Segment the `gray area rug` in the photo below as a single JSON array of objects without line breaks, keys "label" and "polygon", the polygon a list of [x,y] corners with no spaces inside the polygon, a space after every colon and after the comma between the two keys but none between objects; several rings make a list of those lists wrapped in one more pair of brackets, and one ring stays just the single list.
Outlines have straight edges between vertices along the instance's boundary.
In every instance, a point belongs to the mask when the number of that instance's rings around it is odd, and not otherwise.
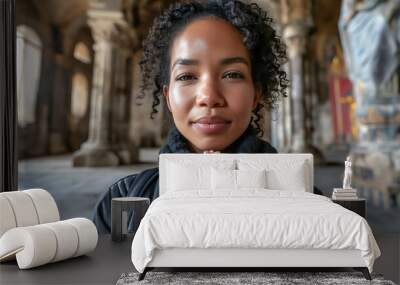
[{"label": "gray area rug", "polygon": [[253,284],[282,285],[314,284],[335,285],[357,284],[392,285],[396,285],[392,281],[384,280],[382,275],[372,275],[373,281],[366,280],[361,272],[148,272],[144,280],[138,281],[139,273],[132,273],[122,274],[115,285],[152,284],[170,284],[174,285],[199,284],[211,284],[215,285],[220,284],[226,285],[237,284]]}]

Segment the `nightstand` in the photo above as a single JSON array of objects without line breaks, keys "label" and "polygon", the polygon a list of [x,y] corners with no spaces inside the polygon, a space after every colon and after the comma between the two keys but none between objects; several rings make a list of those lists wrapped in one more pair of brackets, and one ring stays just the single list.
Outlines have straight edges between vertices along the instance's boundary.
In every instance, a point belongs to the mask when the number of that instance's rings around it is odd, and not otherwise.
[{"label": "nightstand", "polygon": [[144,216],[150,204],[150,199],[142,197],[122,197],[118,198],[113,198],[111,202],[111,236],[113,241],[122,241],[126,239],[128,232],[127,226],[128,220],[128,211],[133,210],[134,226],[134,234],[139,226],[141,220]]},{"label": "nightstand", "polygon": [[359,199],[351,200],[340,200],[332,199],[333,202],[338,204],[345,208],[350,210],[358,214],[364,218],[366,218],[366,200],[362,198],[357,198]]}]

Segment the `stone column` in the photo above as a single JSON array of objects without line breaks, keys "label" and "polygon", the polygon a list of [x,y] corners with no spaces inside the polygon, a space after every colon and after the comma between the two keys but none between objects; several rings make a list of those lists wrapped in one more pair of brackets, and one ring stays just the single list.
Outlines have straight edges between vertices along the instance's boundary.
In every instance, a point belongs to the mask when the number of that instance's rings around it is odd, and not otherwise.
[{"label": "stone column", "polygon": [[290,94],[292,106],[292,142],[291,151],[296,152],[303,152],[306,147],[306,142],[304,121],[304,92],[304,58],[306,51],[306,44],[308,32],[308,28],[302,23],[293,23],[286,26],[283,32],[283,36],[288,48],[288,54],[290,62],[290,75],[291,85]]},{"label": "stone column", "polygon": [[312,2],[308,0],[281,0],[281,21],[283,28],[282,34],[287,47],[287,51],[289,59],[289,64],[288,68],[290,76],[291,85],[289,94],[291,99],[290,106],[291,126],[291,136],[289,140],[291,143],[289,151],[296,153],[312,153],[314,156],[314,160],[317,164],[323,161],[323,155],[316,147],[312,145],[313,132],[312,117],[313,102],[312,97],[315,96],[315,82],[316,78],[312,66],[312,57],[310,54],[311,30],[313,26],[313,19],[311,13],[311,8]]},{"label": "stone column", "polygon": [[49,112],[50,110],[49,136],[49,154],[59,154],[68,152],[66,144],[67,139],[67,110],[66,108],[69,89],[68,74],[68,64],[66,56],[59,54],[55,54],[54,58],[52,74],[53,90],[52,95],[50,98],[50,105]]},{"label": "stone column", "polygon": [[95,55],[91,98],[89,130],[89,139],[82,145],[80,150],[74,154],[73,161],[73,166],[115,166],[121,164],[121,159],[117,156],[118,148],[113,142],[111,125],[113,97],[118,92],[116,89],[120,84],[118,78],[123,71],[117,69],[121,43],[124,45],[128,40],[130,33],[130,29],[125,21],[122,13],[118,11],[93,10],[88,12],[88,23],[91,28],[95,43],[94,47]]},{"label": "stone column", "polygon": [[116,88],[115,99],[113,102],[113,110],[112,127],[111,127],[113,134],[112,141],[116,144],[119,157],[121,158],[121,164],[129,164],[138,160],[138,148],[134,141],[129,140],[130,101],[133,64],[133,49],[130,41],[126,37],[125,41],[121,41],[119,52],[117,57],[115,79],[115,84]]}]

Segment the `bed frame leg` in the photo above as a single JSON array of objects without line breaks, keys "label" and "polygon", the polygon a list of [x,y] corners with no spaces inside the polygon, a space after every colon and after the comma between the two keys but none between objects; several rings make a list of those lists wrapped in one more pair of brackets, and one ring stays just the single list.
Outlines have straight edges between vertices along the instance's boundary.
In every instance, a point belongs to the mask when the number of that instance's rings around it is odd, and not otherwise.
[{"label": "bed frame leg", "polygon": [[139,274],[138,281],[140,281],[144,279],[146,274],[148,270],[148,268],[146,267],[143,272]]},{"label": "bed frame leg", "polygon": [[362,272],[366,280],[372,280],[371,276],[367,267],[357,267],[353,269],[356,269],[354,270],[360,271]]}]

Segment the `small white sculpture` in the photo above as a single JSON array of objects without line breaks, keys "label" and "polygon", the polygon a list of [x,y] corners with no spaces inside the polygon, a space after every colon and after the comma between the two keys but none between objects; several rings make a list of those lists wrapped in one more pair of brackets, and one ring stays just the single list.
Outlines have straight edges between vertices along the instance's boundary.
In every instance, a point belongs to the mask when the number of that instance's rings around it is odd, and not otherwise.
[{"label": "small white sculpture", "polygon": [[343,189],[352,189],[351,184],[352,171],[351,168],[351,158],[349,157],[347,157],[347,160],[345,162],[345,167],[343,183]]}]

